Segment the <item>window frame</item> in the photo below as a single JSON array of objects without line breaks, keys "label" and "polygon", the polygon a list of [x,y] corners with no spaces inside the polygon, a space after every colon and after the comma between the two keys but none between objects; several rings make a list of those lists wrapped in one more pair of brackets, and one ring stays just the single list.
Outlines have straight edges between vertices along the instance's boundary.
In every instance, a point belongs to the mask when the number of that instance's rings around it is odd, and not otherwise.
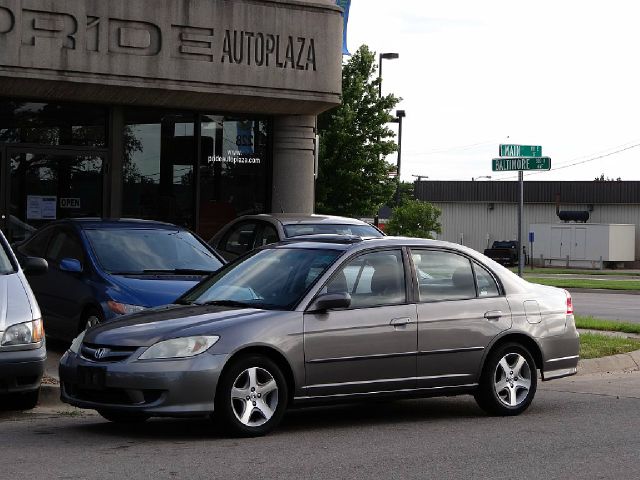
[{"label": "window frame", "polygon": [[400,252],[402,264],[404,280],[405,300],[400,303],[383,304],[372,306],[351,307],[343,309],[337,309],[335,311],[358,310],[416,304],[415,297],[413,280],[410,267],[408,248],[403,246],[393,246],[391,247],[381,247],[365,250],[355,252],[344,259],[321,285],[318,289],[316,294],[308,302],[307,307],[312,304],[334,278],[350,263],[358,257],[369,254],[390,251],[396,251]]},{"label": "window frame", "polygon": [[[410,263],[411,273],[411,277],[413,284],[413,294],[416,304],[438,303],[445,302],[477,300],[487,298],[496,298],[505,297],[506,295],[503,285],[499,278],[492,269],[478,260],[474,257],[461,251],[455,249],[439,247],[417,246],[407,247],[408,259]],[[463,299],[445,299],[429,301],[421,300],[419,289],[419,284],[417,276],[417,269],[413,260],[413,252],[421,251],[440,252],[454,254],[462,257],[470,262],[474,283],[476,293],[475,297]],[[478,285],[476,274],[476,265],[480,266],[490,274],[497,286],[499,294],[496,296],[491,296],[483,297],[479,296]]]}]

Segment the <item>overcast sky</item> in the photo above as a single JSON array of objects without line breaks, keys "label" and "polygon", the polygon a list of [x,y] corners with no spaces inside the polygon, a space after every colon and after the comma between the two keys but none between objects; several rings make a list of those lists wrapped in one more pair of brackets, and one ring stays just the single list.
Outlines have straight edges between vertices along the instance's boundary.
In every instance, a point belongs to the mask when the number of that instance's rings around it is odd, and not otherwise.
[{"label": "overcast sky", "polygon": [[[491,159],[497,156],[499,143],[541,145],[543,154],[552,158],[552,171],[525,176],[532,180],[591,180],[600,174],[625,180],[640,180],[640,2],[632,0],[538,0],[534,1],[470,0],[352,0],[348,32],[348,47],[353,52],[364,43],[376,52],[398,52],[398,60],[383,60],[383,93],[392,93],[404,99],[397,108],[407,110],[403,123],[402,180],[413,180],[412,175],[429,176],[431,180],[462,179],[490,175],[495,179],[514,178],[513,174],[491,172]],[[387,158],[395,164],[396,156]]]}]

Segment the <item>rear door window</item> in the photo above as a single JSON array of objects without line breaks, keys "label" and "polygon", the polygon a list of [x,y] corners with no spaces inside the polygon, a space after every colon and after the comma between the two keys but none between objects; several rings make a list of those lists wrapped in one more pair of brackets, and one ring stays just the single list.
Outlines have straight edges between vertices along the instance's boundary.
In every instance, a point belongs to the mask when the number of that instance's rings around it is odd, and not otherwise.
[{"label": "rear door window", "polygon": [[461,300],[475,298],[477,294],[474,276],[470,260],[463,256],[450,252],[444,251],[412,249],[412,259],[415,267],[421,302],[428,302],[448,300]]}]

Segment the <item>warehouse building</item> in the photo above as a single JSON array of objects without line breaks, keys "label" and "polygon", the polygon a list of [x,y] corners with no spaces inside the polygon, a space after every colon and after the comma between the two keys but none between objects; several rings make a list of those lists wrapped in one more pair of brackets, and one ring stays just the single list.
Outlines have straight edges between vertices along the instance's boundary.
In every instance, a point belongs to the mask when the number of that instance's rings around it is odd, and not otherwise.
[{"label": "warehouse building", "polygon": [[[442,210],[441,222],[443,230],[438,239],[461,243],[482,252],[496,240],[517,240],[518,182],[495,181],[420,181],[415,183],[415,194],[418,199],[432,203]],[[558,217],[558,212],[588,212],[587,225],[595,224],[610,225],[632,225],[633,248],[635,263],[640,259],[640,211],[640,181],[524,181],[523,241],[530,254],[529,235],[534,224],[569,225]],[[566,260],[567,252],[558,250],[560,245],[553,245],[558,254],[551,255],[557,260]],[[534,236],[533,255],[537,259],[536,246],[541,253],[543,245],[537,245]],[[574,237],[570,237],[573,244],[581,242]],[[625,235],[631,227],[624,227]],[[625,266],[631,266],[631,262],[625,262]],[[586,232],[588,242],[590,233]],[[598,266],[596,262],[589,265]]]}]

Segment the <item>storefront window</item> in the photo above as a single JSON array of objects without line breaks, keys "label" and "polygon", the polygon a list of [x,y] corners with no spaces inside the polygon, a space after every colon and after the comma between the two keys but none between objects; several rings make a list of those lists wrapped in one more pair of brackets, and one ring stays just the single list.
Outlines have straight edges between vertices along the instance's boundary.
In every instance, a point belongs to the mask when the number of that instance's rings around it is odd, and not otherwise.
[{"label": "storefront window", "polygon": [[194,229],[194,204],[193,175],[195,158],[194,115],[189,114],[171,113],[139,109],[132,109],[125,112],[123,175],[124,186],[122,212],[125,217],[161,220]]},{"label": "storefront window", "polygon": [[43,103],[0,99],[0,143],[22,143],[48,145],[62,145],[95,147],[102,148],[106,146],[106,128],[107,108],[80,104],[69,104]]},{"label": "storefront window", "polygon": [[268,174],[267,121],[258,119],[247,119],[208,115],[201,117],[201,145],[202,159],[200,165],[200,211],[199,234],[206,239],[210,238],[226,223],[240,215],[262,213],[266,211]]}]

